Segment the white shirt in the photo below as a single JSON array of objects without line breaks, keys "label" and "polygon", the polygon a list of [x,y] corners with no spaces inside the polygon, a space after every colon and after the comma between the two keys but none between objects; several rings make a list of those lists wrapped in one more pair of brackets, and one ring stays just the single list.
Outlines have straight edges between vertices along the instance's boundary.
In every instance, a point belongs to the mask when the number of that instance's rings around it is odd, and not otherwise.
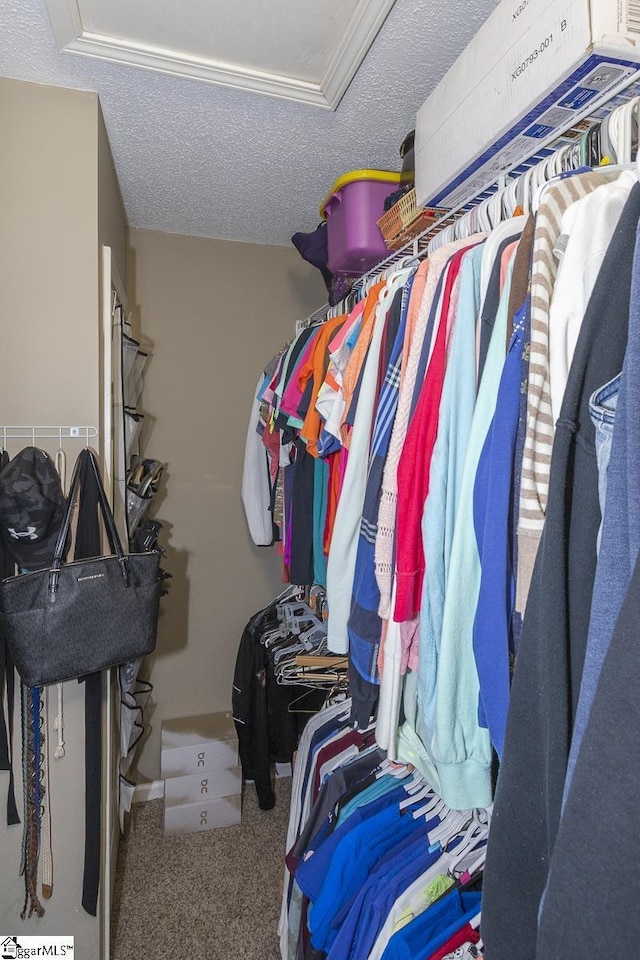
[{"label": "white shirt", "polygon": [[267,450],[256,430],[259,418],[260,404],[257,396],[265,377],[261,374],[254,396],[246,439],[241,491],[241,496],[251,536],[255,545],[270,545],[273,541],[272,515],[269,509],[271,496]]},{"label": "white shirt", "polygon": [[401,270],[389,279],[378,295],[373,334],[365,363],[349,449],[349,456],[337,509],[327,568],[328,634],[328,647],[333,653],[346,654],[349,646],[347,627],[350,611],[360,525],[366,488],[370,440],[373,420],[379,357],[387,312],[394,295],[410,275],[411,270]]},{"label": "white shirt", "polygon": [[549,312],[549,353],[551,409],[554,423],[558,419],[574,351],[588,303],[614,231],[632,187],[638,181],[635,172],[628,169],[615,180],[604,184],[571,205],[564,213],[561,223],[561,232],[553,252],[561,258]]}]

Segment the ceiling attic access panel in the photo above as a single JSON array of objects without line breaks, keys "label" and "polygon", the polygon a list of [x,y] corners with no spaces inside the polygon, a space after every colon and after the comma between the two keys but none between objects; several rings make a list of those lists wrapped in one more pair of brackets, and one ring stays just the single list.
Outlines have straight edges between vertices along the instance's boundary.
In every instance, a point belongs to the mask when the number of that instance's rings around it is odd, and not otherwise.
[{"label": "ceiling attic access panel", "polygon": [[63,51],[232,87],[240,90],[282,98],[335,110],[396,0],[298,0],[225,0],[190,0],[188,7],[183,0],[134,0],[45,0],[58,46]]}]

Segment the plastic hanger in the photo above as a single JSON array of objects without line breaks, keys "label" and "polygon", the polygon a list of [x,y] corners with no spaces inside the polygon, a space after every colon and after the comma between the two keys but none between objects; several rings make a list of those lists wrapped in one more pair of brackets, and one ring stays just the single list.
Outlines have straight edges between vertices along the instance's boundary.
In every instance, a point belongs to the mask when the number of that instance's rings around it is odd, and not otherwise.
[{"label": "plastic hanger", "polygon": [[[453,876],[456,870],[469,855],[488,839],[489,829],[488,824],[482,823],[474,813],[468,827],[456,848],[448,867],[448,873]],[[445,847],[446,850],[449,845],[459,834],[451,835]],[[482,862],[484,859],[484,851],[483,849]],[[478,863],[476,859],[474,866]],[[469,869],[469,873],[473,872]]]},{"label": "plastic hanger", "polygon": [[299,635],[299,640],[308,651],[315,649],[326,641],[327,635],[326,625],[321,622],[313,626]]},{"label": "plastic hanger", "polygon": [[411,794],[414,798],[420,793],[426,790],[427,791],[432,792],[431,787],[426,782],[424,778],[417,769],[414,769],[412,775],[411,780],[405,787],[406,792]]},{"label": "plastic hanger", "polygon": [[622,155],[618,157],[618,160],[624,163],[628,163],[632,161],[633,157],[633,147],[638,141],[638,130],[639,120],[640,98],[635,97],[621,108],[620,122],[622,147],[621,151]]},{"label": "plastic hanger", "polygon": [[273,603],[279,604],[288,599],[292,597],[298,597],[300,593],[300,588],[296,585],[289,584],[275,599]]},{"label": "plastic hanger", "polygon": [[386,758],[378,766],[374,777],[379,780],[382,776],[391,775],[395,777],[403,777],[408,775],[408,767],[403,764],[397,764]]},{"label": "plastic hanger", "polygon": [[616,109],[607,117],[605,122],[610,144],[610,155],[613,161],[617,163],[620,157],[620,147],[619,110]]},{"label": "plastic hanger", "polygon": [[277,613],[279,621],[289,621],[303,616],[307,614],[313,615],[306,602],[297,597],[291,602],[283,602],[278,605]]},{"label": "plastic hanger", "polygon": [[449,811],[445,817],[441,819],[440,824],[429,833],[429,839],[432,844],[438,842],[443,844],[455,835],[469,822],[469,817],[472,811],[469,810],[465,811]]},{"label": "plastic hanger", "polygon": [[491,225],[491,229],[495,229],[502,219],[502,202],[505,188],[501,187],[491,197],[488,202],[487,211]]},{"label": "plastic hanger", "polygon": [[531,211],[532,186],[533,174],[533,166],[526,171],[523,180],[523,187],[522,198],[520,205],[527,216]]},{"label": "plastic hanger", "polygon": [[612,150],[608,132],[608,125],[606,119],[604,121],[595,125],[587,134],[587,141],[588,151],[584,162],[588,165],[599,165],[602,161],[610,162]]},{"label": "plastic hanger", "polygon": [[517,205],[517,199],[516,195],[517,191],[517,182],[516,178],[511,178],[507,184],[502,194],[502,205],[503,215],[506,220],[514,216]]},{"label": "plastic hanger", "polygon": [[465,831],[461,836],[459,832],[451,835],[447,843],[447,846],[460,835],[460,842],[456,849],[456,857],[453,862],[452,866],[461,861],[472,848],[476,846],[476,839],[480,839],[488,835],[489,825],[487,821],[482,819],[477,810],[472,810],[470,819],[467,817]]},{"label": "plastic hanger", "polygon": [[[464,872],[469,874],[470,877],[475,876],[478,871],[484,866],[486,859],[486,851],[487,849],[486,844],[480,847],[480,854],[470,865],[466,866]],[[488,833],[487,838],[488,840]]]},{"label": "plastic hanger", "polygon": [[406,787],[408,795],[406,799],[401,800],[399,803],[399,809],[404,810],[413,805],[427,798],[431,799],[435,796],[431,786],[424,784],[417,790],[410,790]]},{"label": "plastic hanger", "polygon": [[476,875],[480,869],[485,866],[488,837],[488,830],[481,834],[474,836],[462,852],[456,847],[454,862],[447,867],[447,874],[451,877],[460,881],[470,879]]},{"label": "plastic hanger", "polygon": [[413,818],[417,820],[424,817],[430,818],[429,815],[433,816],[442,814],[449,809],[441,798],[436,794],[434,794],[432,799],[426,804],[414,811],[413,812]]}]

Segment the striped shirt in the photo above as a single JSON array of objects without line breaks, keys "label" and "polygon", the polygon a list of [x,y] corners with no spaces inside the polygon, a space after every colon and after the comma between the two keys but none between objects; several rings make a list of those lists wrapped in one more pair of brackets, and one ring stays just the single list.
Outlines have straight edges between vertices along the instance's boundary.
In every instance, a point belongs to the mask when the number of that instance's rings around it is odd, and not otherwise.
[{"label": "striped shirt", "polygon": [[549,312],[557,271],[557,264],[553,250],[561,230],[562,216],[571,204],[594,190],[603,183],[602,174],[588,173],[572,175],[547,187],[537,213],[534,240],[531,279],[531,337],[526,436],[522,464],[518,530],[518,562],[516,600],[516,609],[523,614],[528,596],[534,564],[544,524],[547,503],[551,456],[555,427],[552,415],[549,370]]}]

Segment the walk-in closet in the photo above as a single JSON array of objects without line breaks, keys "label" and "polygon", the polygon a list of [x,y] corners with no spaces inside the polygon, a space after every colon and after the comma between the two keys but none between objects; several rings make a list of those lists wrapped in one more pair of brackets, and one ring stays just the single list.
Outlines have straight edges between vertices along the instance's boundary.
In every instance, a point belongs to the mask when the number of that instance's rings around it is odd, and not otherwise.
[{"label": "walk-in closet", "polygon": [[581,960],[586,954],[628,960],[640,939],[635,872],[640,722],[636,650],[640,597],[640,11],[634,0],[444,0],[219,1],[23,0],[0,7],[0,957],[59,956],[95,960]]}]

